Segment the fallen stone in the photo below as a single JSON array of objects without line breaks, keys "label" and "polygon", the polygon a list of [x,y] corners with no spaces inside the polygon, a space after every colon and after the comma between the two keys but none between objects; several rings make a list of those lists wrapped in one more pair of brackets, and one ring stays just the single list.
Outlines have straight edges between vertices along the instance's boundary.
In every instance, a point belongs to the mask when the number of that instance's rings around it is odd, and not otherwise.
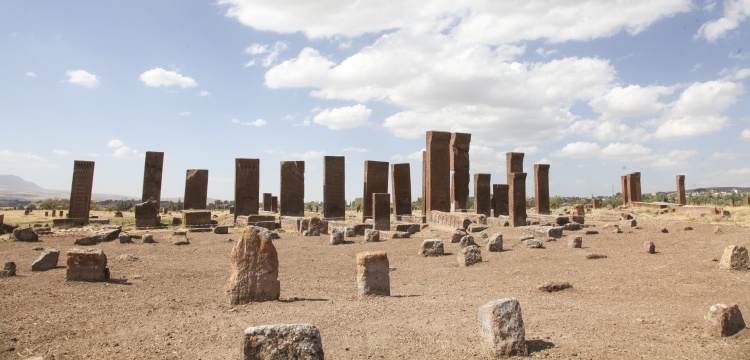
[{"label": "fallen stone", "polygon": [[472,223],[467,227],[467,231],[471,233],[476,233],[481,232],[487,229],[489,227],[488,226],[480,224]]},{"label": "fallen stone", "polygon": [[227,287],[228,298],[230,305],[235,305],[256,302],[278,300],[280,295],[280,283],[278,279],[278,270],[279,266],[277,252],[267,229],[253,226],[249,226],[243,231],[241,240],[234,245],[230,258],[231,266],[231,273]]},{"label": "fallen stone", "polygon": [[588,230],[584,233],[587,235],[595,235],[600,233],[596,230]]},{"label": "fallen stone", "polygon": [[39,238],[37,233],[31,228],[15,228],[12,232],[13,236],[17,241],[28,242],[37,242]]},{"label": "fallen stone", "polygon": [[667,233],[669,232],[667,228],[666,227],[662,227],[660,231],[663,233]]},{"label": "fallen stone", "polygon": [[690,231],[694,229],[690,226],[688,226],[684,228],[684,231]]},{"label": "fallen stone", "polygon": [[346,228],[345,231],[345,236],[348,237],[355,237],[356,235],[355,229],[353,228]]},{"label": "fallen stone", "polygon": [[499,252],[503,251],[503,238],[502,234],[494,234],[488,241],[487,246],[487,250],[490,252]]},{"label": "fallen stone", "polygon": [[155,241],[152,234],[144,234],[143,237],[143,243],[155,243]]},{"label": "fallen stone", "polygon": [[375,251],[373,252],[361,252],[356,254],[357,270],[357,283],[359,296],[390,296],[390,275],[389,262],[386,251]]},{"label": "fallen stone", "polygon": [[438,239],[426,239],[421,243],[419,251],[419,255],[427,257],[428,256],[440,256],[444,255],[444,245],[442,241]]},{"label": "fallen stone", "polygon": [[748,252],[746,248],[742,246],[731,245],[726,247],[725,248],[719,264],[719,268],[725,270],[744,270],[748,268],[749,259]]},{"label": "fallen stone", "polygon": [[15,262],[9,261],[11,262],[6,262],[3,267],[3,272],[4,276],[8,277],[17,275],[17,268]]},{"label": "fallen stone", "polygon": [[629,220],[633,219],[633,216],[631,214],[627,213],[621,213],[620,216],[622,220]]},{"label": "fallen stone", "polygon": [[459,265],[463,267],[469,266],[478,263],[482,263],[482,257],[480,248],[476,245],[471,245],[462,248],[459,252],[457,257]]},{"label": "fallen stone", "polygon": [[104,281],[110,278],[110,274],[107,265],[107,257],[101,249],[82,249],[74,248],[67,251],[67,264],[66,279],[70,281]]},{"label": "fallen stone", "polygon": [[574,287],[568,282],[548,282],[538,286],[537,289],[542,291],[549,292],[555,292],[563,290]]},{"label": "fallen stone", "polygon": [[122,244],[128,243],[132,243],[131,237],[129,234],[125,233],[122,233],[118,235],[119,242]]},{"label": "fallen stone", "polygon": [[469,234],[463,229],[455,229],[453,233],[451,239],[451,243],[459,243],[461,239],[462,238]]},{"label": "fallen stone", "polygon": [[645,241],[643,246],[644,252],[650,254],[654,254],[655,252],[655,245],[653,242],[647,241]]},{"label": "fallen stone", "polygon": [[569,247],[572,248],[581,248],[582,246],[582,237],[576,237],[569,239],[568,244]]},{"label": "fallen stone", "polygon": [[526,231],[536,235],[539,235],[544,237],[548,237],[561,238],[563,234],[563,227],[551,226],[529,226],[524,228]]},{"label": "fallen stone", "polygon": [[139,257],[136,256],[131,254],[124,254],[119,256],[118,255],[118,260],[121,261],[135,262],[140,260]]},{"label": "fallen stone", "polygon": [[314,325],[304,324],[285,324],[283,325],[265,325],[245,328],[242,344],[242,359],[246,360],[273,359],[291,359],[324,360],[324,354],[320,332]]},{"label": "fallen stone", "polygon": [[480,308],[478,314],[479,332],[491,357],[522,356],[528,355],[528,347],[525,340],[525,330],[519,302],[513,298],[506,298],[495,300],[487,303]]},{"label": "fallen stone", "polygon": [[462,237],[460,241],[459,242],[459,246],[462,248],[473,245],[477,245],[476,244],[472,235],[467,235],[463,237]]},{"label": "fallen stone", "polygon": [[187,236],[187,232],[185,231],[174,231],[170,238],[171,243],[174,245],[189,245],[189,240]]},{"label": "fallen stone", "polygon": [[43,252],[32,265],[31,268],[32,271],[45,271],[50,270],[56,268],[58,263],[60,251],[56,249],[48,249]]},{"label": "fallen stone", "polygon": [[743,317],[737,304],[728,305],[719,303],[711,306],[708,313],[705,317],[706,321],[705,331],[709,336],[724,337],[731,336],[735,334],[746,327]]},{"label": "fallen stone", "polygon": [[364,235],[365,237],[365,242],[379,242],[380,240],[380,231],[378,230],[369,229],[365,229]]},{"label": "fallen stone", "polygon": [[574,222],[568,222],[570,223],[566,223],[563,227],[563,230],[568,231],[576,231],[581,229],[581,224]]},{"label": "fallen stone", "polygon": [[638,225],[636,220],[634,219],[630,219],[632,220],[626,220],[621,222],[621,224],[625,227],[637,227]]},{"label": "fallen stone", "polygon": [[481,232],[479,236],[483,239],[488,239],[489,237],[489,235],[485,232]]},{"label": "fallen stone", "polygon": [[218,226],[214,228],[213,232],[216,234],[229,234],[229,230],[228,226],[224,225],[220,226]]},{"label": "fallen stone", "polygon": [[93,232],[91,235],[77,240],[75,242],[76,245],[95,245],[101,242],[114,241],[112,240],[118,239],[121,229],[119,226],[118,228],[101,230]]},{"label": "fallen stone", "polygon": [[343,244],[344,242],[344,232],[340,229],[335,229],[331,232],[330,237],[330,244],[332,245],[336,245]]},{"label": "fallen stone", "polygon": [[528,248],[534,248],[543,249],[544,247],[543,243],[540,242],[540,241],[533,239],[523,240],[523,245],[527,247]]},{"label": "fallen stone", "polygon": [[588,253],[585,258],[588,259],[600,259],[607,258],[607,256],[603,254],[595,253]]}]

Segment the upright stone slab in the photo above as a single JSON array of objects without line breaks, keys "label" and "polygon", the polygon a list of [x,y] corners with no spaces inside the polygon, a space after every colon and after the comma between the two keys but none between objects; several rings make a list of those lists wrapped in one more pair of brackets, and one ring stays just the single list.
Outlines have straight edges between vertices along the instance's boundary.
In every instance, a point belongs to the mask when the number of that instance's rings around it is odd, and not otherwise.
[{"label": "upright stone slab", "polygon": [[621,194],[622,196],[623,206],[627,206],[628,205],[630,201],[629,195],[630,189],[629,191],[628,177],[627,175],[623,175],[622,177],[621,175],[621,186],[622,190]]},{"label": "upright stone slab", "polygon": [[410,176],[410,163],[403,163],[399,164],[391,164],[391,185],[393,208],[393,215],[412,215],[411,183]]},{"label": "upright stone slab", "polygon": [[685,175],[676,175],[677,200],[678,205],[686,205],[685,184]]},{"label": "upright stone slab", "polygon": [[509,185],[509,207],[510,225],[513,227],[526,226],[526,193],[525,189],[526,179],[526,173],[511,173]]},{"label": "upright stone slab", "polygon": [[71,189],[70,202],[68,213],[68,218],[73,219],[81,219],[86,222],[89,217],[93,180],[95,162],[75,160],[74,165],[73,176]]},{"label": "upright stone slab", "polygon": [[523,321],[519,301],[513,298],[505,298],[486,303],[479,310],[478,315],[479,331],[488,351],[492,357],[503,357],[507,356],[528,355],[528,348],[525,338],[525,329]]},{"label": "upright stone slab", "polygon": [[390,194],[386,193],[376,193],[372,195],[372,200],[373,228],[376,230],[390,231]]},{"label": "upright stone slab", "polygon": [[272,211],[272,194],[270,193],[263,193],[263,211],[270,212]]},{"label": "upright stone slab", "polygon": [[135,210],[136,228],[142,229],[151,228],[156,228],[159,224],[159,206],[157,200],[146,200],[145,202],[139,203],[135,205]]},{"label": "upright stone slab", "polygon": [[324,156],[324,163],[323,212],[323,217],[328,219],[345,218],[346,207],[345,188],[345,156]]},{"label": "upright stone slab", "polygon": [[493,202],[494,216],[498,217],[502,215],[507,217],[509,214],[509,185],[505,184],[493,184]]},{"label": "upright stone slab", "polygon": [[304,216],[304,185],[305,161],[281,161],[281,168],[280,199],[279,209],[280,216]]},{"label": "upright stone slab", "polygon": [[228,298],[230,305],[236,305],[254,302],[278,300],[280,295],[280,284],[278,280],[278,270],[279,266],[277,252],[272,242],[271,235],[267,229],[253,226],[248,226],[243,232],[241,240],[236,243],[232,250],[230,261],[232,269],[228,284]]},{"label": "upright stone slab", "polygon": [[635,197],[637,202],[641,202],[643,201],[642,197],[641,180],[641,173],[639,172],[634,172],[633,175],[634,175],[635,187]]},{"label": "upright stone slab", "polygon": [[206,210],[207,204],[208,170],[202,169],[187,169],[186,174],[185,193],[183,203],[184,210]]},{"label": "upright stone slab", "polygon": [[523,173],[523,161],[525,154],[518,152],[507,152],[506,155],[506,168],[507,182],[510,186],[511,180],[511,173]]},{"label": "upright stone slab", "polygon": [[470,175],[470,165],[469,154],[471,134],[465,133],[451,133],[450,144],[450,170],[453,171],[452,175],[451,190],[451,210],[454,211],[468,208],[469,187]]},{"label": "upright stone slab", "polygon": [[550,164],[534,164],[535,182],[535,205],[537,213],[546,215],[550,214],[549,193],[549,172]]},{"label": "upright stone slab", "polygon": [[324,360],[324,353],[320,333],[317,327],[307,324],[285,324],[283,325],[264,325],[245,329],[243,338],[241,359],[246,360],[271,359],[291,359]]},{"label": "upright stone slab", "polygon": [[447,132],[431,131],[426,132],[425,173],[425,180],[423,184],[425,188],[425,195],[423,198],[423,204],[426,214],[430,214],[433,210],[445,212],[450,212],[451,208],[450,189],[451,178],[450,171],[450,156],[451,152],[450,145],[451,134]]},{"label": "upright stone slab", "polygon": [[386,251],[375,251],[373,252],[361,252],[356,254],[357,270],[357,278],[358,292],[360,296],[376,295],[385,296],[390,296],[390,291],[389,262]]},{"label": "upright stone slab", "polygon": [[[426,151],[422,151],[422,181],[421,186],[422,194],[421,201],[422,199],[421,210],[421,214],[425,217],[427,213],[426,206],[426,193],[427,195],[426,186],[426,167],[427,169],[426,162]],[[748,198],[748,203],[750,206],[750,198]]]},{"label": "upright stone slab", "polygon": [[490,199],[491,195],[490,191],[491,183],[491,174],[474,174],[474,198],[475,214],[482,214],[488,217],[492,216]]},{"label": "upright stone slab", "polygon": [[276,196],[272,196],[271,201],[271,211],[274,213],[278,213],[278,197]]},{"label": "upright stone slab", "polygon": [[235,158],[235,182],[234,201],[235,199],[234,219],[236,220],[237,216],[257,215],[259,211],[259,159],[239,158]]},{"label": "upright stone slab", "polygon": [[626,175],[627,176],[628,196],[628,204],[632,206],[634,202],[637,202],[638,200],[635,194],[636,194],[636,181],[634,172]]},{"label": "upright stone slab", "polygon": [[389,162],[371,161],[367,161],[365,161],[364,172],[364,186],[362,212],[362,221],[372,218],[373,202],[372,204],[373,194],[378,193],[388,193],[388,180]]},{"label": "upright stone slab", "polygon": [[163,167],[164,152],[159,152],[147,151],[145,155],[142,196],[142,202],[145,202],[149,200],[153,200],[157,202],[157,210],[158,212],[161,195],[161,191]]}]

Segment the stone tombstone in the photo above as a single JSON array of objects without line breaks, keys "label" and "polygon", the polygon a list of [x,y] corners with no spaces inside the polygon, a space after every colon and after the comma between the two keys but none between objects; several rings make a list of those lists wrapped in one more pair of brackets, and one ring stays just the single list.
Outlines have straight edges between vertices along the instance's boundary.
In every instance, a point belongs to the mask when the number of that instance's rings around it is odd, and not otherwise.
[{"label": "stone tombstone", "polygon": [[511,182],[511,173],[523,173],[523,161],[525,154],[518,152],[507,152],[506,155],[506,168],[507,182],[510,186]]},{"label": "stone tombstone", "polygon": [[[426,217],[426,192],[427,194],[426,187],[426,151],[422,151],[422,187],[421,185],[422,194],[421,201],[422,199],[421,210],[421,214]],[[748,198],[748,203],[750,206],[750,198]]]},{"label": "stone tombstone", "polygon": [[411,186],[410,171],[410,163],[403,163],[399,164],[391,164],[391,185],[393,208],[393,215],[411,215],[412,211]]},{"label": "stone tombstone", "polygon": [[746,327],[744,319],[738,305],[736,304],[727,305],[727,304],[718,303],[710,307],[708,313],[705,317],[706,322],[705,327],[705,333],[710,336],[721,337],[731,336],[737,333]]},{"label": "stone tombstone", "polygon": [[234,219],[238,216],[257,215],[259,211],[259,159],[241,158],[235,158],[235,178],[234,201]]},{"label": "stone tombstone", "polygon": [[243,337],[241,359],[246,360],[271,359],[291,359],[324,360],[324,354],[320,332],[316,326],[308,324],[281,324],[279,325],[265,325],[245,328]]},{"label": "stone tombstone", "polygon": [[685,175],[676,175],[677,200],[678,205],[686,205],[685,184]]},{"label": "stone tombstone", "polygon": [[372,204],[373,226],[374,230],[390,231],[390,194],[386,193],[376,193],[372,195]]},{"label": "stone tombstone", "polygon": [[145,202],[149,200],[155,200],[157,203],[157,210],[161,197],[161,193],[163,166],[164,152],[159,152],[147,151],[145,155],[145,159],[143,181],[142,197],[141,201]]},{"label": "stone tombstone", "polygon": [[367,219],[372,218],[373,202],[372,204],[373,194],[378,193],[388,193],[389,162],[373,161],[367,160],[364,165],[364,184],[362,214],[362,219],[363,223]]},{"label": "stone tombstone", "polygon": [[390,296],[390,287],[389,262],[386,251],[375,251],[373,252],[361,252],[356,254],[357,270],[357,278],[358,294],[361,296],[378,295],[383,296]]},{"label": "stone tombstone", "polygon": [[323,218],[345,218],[346,214],[345,181],[345,156],[324,156],[324,163],[323,207]]},{"label": "stone tombstone", "polygon": [[154,200],[146,200],[145,202],[139,203],[135,205],[135,210],[136,228],[153,228],[159,226],[159,205],[158,201]]},{"label": "stone tombstone", "polygon": [[643,201],[642,197],[641,182],[641,173],[639,172],[635,172],[633,173],[635,184],[635,193],[636,201],[641,202]]},{"label": "stone tombstone", "polygon": [[271,210],[273,213],[277,213],[278,211],[278,197],[276,196],[272,196],[271,201]]},{"label": "stone tombstone", "polygon": [[510,173],[511,180],[509,183],[509,209],[510,223],[511,227],[526,226],[526,195],[525,186],[527,173]]},{"label": "stone tombstone", "polygon": [[491,211],[491,204],[490,200],[491,194],[491,174],[474,174],[474,205],[476,214],[482,214],[488,217],[492,216]]},{"label": "stone tombstone", "polygon": [[550,164],[534,164],[535,188],[535,205],[537,214],[550,215],[549,189],[549,174]]},{"label": "stone tombstone", "polygon": [[470,175],[470,168],[469,151],[471,138],[471,134],[465,133],[451,133],[450,142],[450,169],[452,172],[451,193],[451,210],[454,211],[468,208],[469,187]]},{"label": "stone tombstone", "polygon": [[478,314],[479,332],[490,354],[494,357],[499,356],[503,357],[507,356],[528,355],[528,346],[525,340],[525,329],[522,317],[520,305],[517,299],[511,298],[504,298],[488,302],[480,308]]},{"label": "stone tombstone", "polygon": [[493,184],[493,202],[494,216],[497,217],[503,215],[509,215],[509,185],[505,184]]},{"label": "stone tombstone", "polygon": [[93,180],[95,162],[75,160],[74,166],[69,208],[68,213],[68,218],[77,219],[82,219],[87,220],[89,217]]},{"label": "stone tombstone", "polygon": [[183,205],[184,210],[188,210],[192,209],[197,210],[206,210],[207,206],[207,191],[209,171],[204,169],[188,169],[186,172],[186,176],[185,191]]},{"label": "stone tombstone", "polygon": [[272,210],[272,194],[270,193],[263,193],[263,210],[267,212],[271,212]]},{"label": "stone tombstone", "polygon": [[279,212],[281,216],[304,216],[304,187],[305,161],[282,161],[280,164],[281,168],[280,185],[280,195]]},{"label": "stone tombstone", "polygon": [[236,305],[257,302],[278,300],[280,295],[280,283],[278,279],[278,270],[279,266],[277,252],[272,242],[270,232],[264,228],[252,226],[248,226],[243,232],[241,239],[233,247],[230,259],[231,265],[231,274],[229,279],[227,292],[230,305]]},{"label": "stone tombstone", "polygon": [[621,194],[622,196],[623,206],[627,206],[629,203],[629,190],[628,177],[627,175],[623,175],[622,177],[621,175],[621,186],[622,190]]},{"label": "stone tombstone", "polygon": [[447,132],[433,131],[427,131],[426,136],[426,149],[424,158],[425,176],[423,184],[425,193],[423,200],[424,213],[429,214],[434,210],[446,212],[450,212],[451,208],[450,189],[451,184],[450,163],[451,150],[450,145],[451,133]]},{"label": "stone tombstone", "polygon": [[104,281],[110,279],[110,274],[107,265],[107,257],[101,249],[84,249],[74,248],[67,251],[67,264],[66,279],[70,281]]}]

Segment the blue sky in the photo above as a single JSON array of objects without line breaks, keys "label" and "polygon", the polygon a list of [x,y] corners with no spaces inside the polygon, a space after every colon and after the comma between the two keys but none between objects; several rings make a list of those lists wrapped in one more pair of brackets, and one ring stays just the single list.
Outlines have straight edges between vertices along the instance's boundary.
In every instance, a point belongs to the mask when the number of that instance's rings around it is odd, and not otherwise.
[{"label": "blue sky", "polygon": [[[505,151],[525,151],[525,170],[533,174],[533,163],[550,163],[551,195],[607,195],[619,191],[619,175],[640,170],[644,192],[674,189],[675,174],[686,174],[687,187],[750,186],[750,36],[750,0],[736,1],[444,1],[388,0],[373,2],[326,0],[311,2],[285,0],[153,1],[5,1],[0,4],[0,150],[0,173],[17,175],[50,189],[69,190],[73,160],[95,160],[94,192],[139,196],[145,151],[165,151],[163,197],[183,196],[185,169],[209,169],[209,197],[233,199],[234,157],[260,158],[262,192],[278,193],[280,160],[306,160],[306,200],[322,200],[322,155],[346,155],[348,200],[362,196],[363,161],[410,162],[414,199],[421,194],[421,159],[425,130],[472,132],[471,173],[491,173],[493,183],[505,183]],[[533,194],[533,176],[529,175],[527,194]]]}]

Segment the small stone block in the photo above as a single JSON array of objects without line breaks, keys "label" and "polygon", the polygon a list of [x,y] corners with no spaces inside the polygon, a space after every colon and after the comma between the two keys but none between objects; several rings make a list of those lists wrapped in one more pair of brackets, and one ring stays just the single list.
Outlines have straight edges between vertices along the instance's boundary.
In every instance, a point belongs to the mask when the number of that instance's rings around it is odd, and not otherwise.
[{"label": "small stone block", "polygon": [[67,251],[67,264],[66,279],[70,281],[104,281],[110,278],[109,270],[107,267],[107,258],[103,251],[99,249],[82,249],[74,248]]},{"label": "small stone block", "polygon": [[320,332],[314,325],[304,324],[285,324],[281,325],[264,325],[245,329],[242,344],[242,351],[241,358],[245,360],[268,359],[291,359],[324,360],[324,354]]},{"label": "small stone block", "polygon": [[471,245],[464,247],[459,251],[457,258],[459,265],[463,267],[469,266],[478,263],[482,263],[482,257],[480,248],[476,245]]},{"label": "small stone block", "polygon": [[528,348],[525,338],[525,330],[519,302],[513,298],[506,298],[495,300],[487,303],[480,308],[478,314],[479,332],[489,353],[493,357],[501,357],[523,355],[528,355]]},{"label": "small stone block", "polygon": [[719,268],[725,270],[744,270],[748,268],[749,259],[748,252],[746,248],[742,246],[731,245],[725,248],[721,259],[719,264]]},{"label": "small stone block", "polygon": [[444,245],[442,241],[438,239],[428,239],[423,241],[420,247],[419,255],[427,257],[428,256],[440,256],[444,255]]},{"label": "small stone block", "polygon": [[378,295],[381,296],[390,296],[390,287],[389,262],[386,251],[376,251],[374,252],[361,252],[356,254],[357,270],[357,278],[358,292],[360,296]]},{"label": "small stone block", "polygon": [[707,334],[711,336],[722,337],[732,336],[746,327],[743,317],[737,304],[728,305],[724,304],[716,304],[711,306],[708,313],[705,317],[706,321],[706,325],[705,329]]}]

